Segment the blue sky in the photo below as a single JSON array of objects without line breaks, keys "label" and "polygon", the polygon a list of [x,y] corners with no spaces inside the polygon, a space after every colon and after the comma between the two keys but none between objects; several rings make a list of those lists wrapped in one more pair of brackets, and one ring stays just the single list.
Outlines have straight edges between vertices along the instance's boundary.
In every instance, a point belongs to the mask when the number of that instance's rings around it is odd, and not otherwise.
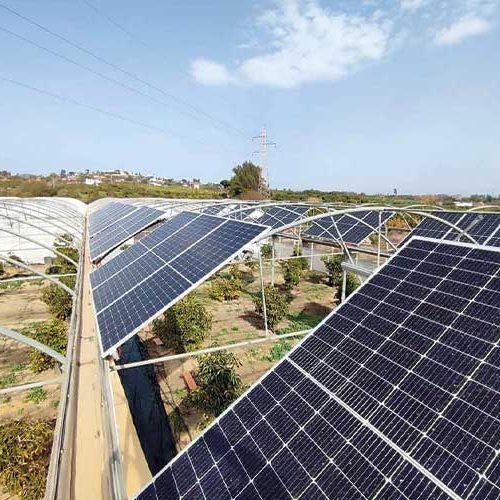
[{"label": "blue sky", "polygon": [[[87,0],[0,0],[0,168],[20,172],[49,172],[64,169],[125,169],[171,177],[200,177],[207,182],[229,177],[233,166],[247,159],[257,160],[251,138],[264,126],[278,146],[269,156],[271,187],[309,188],[387,193],[396,187],[400,193],[500,193],[500,31],[499,0],[248,0],[208,2],[204,0],[177,1]],[[68,39],[110,63],[111,67],[28,22],[5,7]],[[15,81],[73,101],[63,101],[11,82]],[[31,44],[28,40],[68,59],[64,60]],[[74,101],[107,112],[112,116],[78,105]]]}]

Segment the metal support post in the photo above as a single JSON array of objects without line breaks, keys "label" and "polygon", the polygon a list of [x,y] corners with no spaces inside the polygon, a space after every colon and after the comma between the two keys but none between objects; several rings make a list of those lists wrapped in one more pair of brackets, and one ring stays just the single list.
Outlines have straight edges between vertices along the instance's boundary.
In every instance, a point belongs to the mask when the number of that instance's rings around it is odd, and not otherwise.
[{"label": "metal support post", "polygon": [[381,243],[382,220],[381,217],[382,212],[379,212],[378,215],[379,226],[378,231],[378,239],[377,258],[377,266],[380,266]]},{"label": "metal support post", "polygon": [[263,271],[262,260],[262,256],[260,250],[259,251],[259,266],[261,285],[262,304],[264,320],[265,332],[266,336],[269,335],[267,319],[267,311],[265,295],[264,284]]},{"label": "metal support post", "polygon": [[313,268],[313,260],[314,244],[312,241],[310,244],[310,269],[312,272]]},{"label": "metal support post", "polygon": [[272,251],[271,270],[271,285],[274,286],[275,280],[275,237],[272,237],[271,241],[272,243]]},{"label": "metal support post", "polygon": [[346,298],[346,286],[347,274],[345,270],[343,270],[342,285],[341,298],[341,302],[344,302]]}]

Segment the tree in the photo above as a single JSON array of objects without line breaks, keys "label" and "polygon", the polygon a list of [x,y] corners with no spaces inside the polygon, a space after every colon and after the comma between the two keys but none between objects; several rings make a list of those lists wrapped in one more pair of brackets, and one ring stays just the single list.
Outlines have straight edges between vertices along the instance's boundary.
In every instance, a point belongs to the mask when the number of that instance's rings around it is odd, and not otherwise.
[{"label": "tree", "polygon": [[220,185],[225,189],[227,189],[229,188],[231,183],[230,182],[229,180],[225,179],[220,181]]},{"label": "tree", "polygon": [[286,288],[290,290],[299,284],[303,268],[302,269],[302,264],[299,259],[291,259],[286,261],[282,261],[280,264],[282,269],[285,285]]},{"label": "tree", "polygon": [[247,192],[251,192],[260,193],[262,185],[262,173],[261,168],[255,165],[251,162],[245,161],[242,165],[238,165],[233,168],[233,177],[231,178],[229,188],[231,196],[240,196]]},{"label": "tree", "polygon": [[159,337],[167,347],[173,348],[178,353],[189,352],[200,346],[212,324],[212,316],[207,310],[204,305],[198,302],[193,295],[188,295],[174,305],[165,313],[164,318],[155,320],[152,327],[153,334]]},{"label": "tree", "polygon": [[309,264],[307,258],[302,256],[302,248],[299,244],[295,244],[294,247],[293,252],[293,256],[298,258],[294,260],[296,260],[300,263],[302,270],[306,270],[309,268]]},{"label": "tree", "polygon": [[[264,293],[266,305],[266,315],[268,328],[273,331],[282,319],[288,314],[289,304],[288,297],[281,292],[277,287],[270,285],[264,286]],[[262,298],[262,294],[260,293],[252,298],[255,308],[256,313],[264,320],[264,314]]]},{"label": "tree", "polygon": [[[73,298],[68,292],[61,287],[55,284],[51,284],[43,289],[41,297],[42,300],[48,307],[49,312],[58,319],[65,320],[70,318],[72,312]],[[73,290],[76,282],[76,276],[68,276],[66,277],[62,277],[58,280]]]},{"label": "tree", "polygon": [[236,369],[242,365],[234,353],[221,351],[199,356],[199,367],[196,378],[199,386],[190,396],[191,403],[199,408],[209,416],[216,417],[221,413],[236,399],[241,395],[244,389],[241,379],[236,370]]},{"label": "tree", "polygon": [[273,254],[272,245],[268,243],[266,243],[262,245],[260,250],[262,258],[267,259],[273,258],[272,257],[272,252]]},{"label": "tree", "polygon": [[325,266],[328,276],[328,285],[333,287],[334,286],[338,286],[342,279],[342,269],[341,265],[342,261],[342,255],[335,255],[333,256],[325,256],[321,258],[321,260]]},{"label": "tree", "polygon": [[[360,283],[358,277],[353,273],[346,273],[346,288],[345,295],[346,299],[350,295],[359,287]],[[342,283],[340,282],[336,289],[335,294],[335,298],[337,302],[340,302],[342,298]]]},{"label": "tree", "polygon": [[[26,327],[21,330],[21,333],[26,336],[42,343],[56,351],[62,354],[66,354],[67,340],[67,323],[58,319],[53,319],[48,321],[31,323]],[[49,356],[35,349],[30,349],[30,368],[34,373],[38,373],[54,367],[56,364],[56,360]]]},{"label": "tree", "polygon": [[[72,246],[69,246],[74,240],[70,234],[62,234],[54,243],[54,249],[78,263],[79,259],[79,253],[78,249]],[[62,274],[69,274],[76,273],[77,271],[76,267],[58,254],[53,260],[52,267],[58,268],[58,272]]]},{"label": "tree", "polygon": [[237,279],[221,277],[218,277],[210,283],[209,288],[210,293],[213,298],[221,302],[226,301],[230,301],[239,298],[242,287],[242,283],[241,280]]}]

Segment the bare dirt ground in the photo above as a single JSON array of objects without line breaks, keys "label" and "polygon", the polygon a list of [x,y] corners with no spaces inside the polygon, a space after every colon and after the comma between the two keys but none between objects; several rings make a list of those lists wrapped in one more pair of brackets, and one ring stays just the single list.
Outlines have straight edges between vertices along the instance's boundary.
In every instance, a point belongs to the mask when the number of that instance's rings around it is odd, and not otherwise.
[{"label": "bare dirt ground", "polygon": [[[194,293],[212,314],[213,318],[211,330],[204,341],[202,347],[208,347],[216,343],[220,345],[254,339],[262,338],[265,334],[262,319],[255,313],[252,296],[260,292],[260,279],[258,270],[252,271],[241,264],[245,286],[239,299],[229,302],[219,302],[210,297],[209,289],[210,281],[199,287]],[[183,377],[183,373],[196,371],[197,363],[195,359],[190,358],[156,365],[157,377],[171,426],[177,441],[178,450],[184,448],[203,428],[204,418],[198,411],[187,404],[188,391]],[[298,286],[289,293],[290,303],[289,315],[277,326],[277,332],[293,332],[312,328],[324,318],[334,307],[334,289],[326,285],[326,275],[315,271],[305,271]],[[244,384],[248,386],[254,383],[279,361],[279,357],[273,356],[271,350],[278,343],[268,343],[234,350],[241,363],[238,372]],[[174,353],[163,346],[157,344],[150,333],[140,334],[147,345],[151,358]],[[279,286],[284,285],[280,268],[277,264],[275,270],[275,284]],[[264,282],[269,283],[271,279],[271,266],[267,263],[264,267]],[[292,348],[300,339],[286,339],[286,348]]]}]

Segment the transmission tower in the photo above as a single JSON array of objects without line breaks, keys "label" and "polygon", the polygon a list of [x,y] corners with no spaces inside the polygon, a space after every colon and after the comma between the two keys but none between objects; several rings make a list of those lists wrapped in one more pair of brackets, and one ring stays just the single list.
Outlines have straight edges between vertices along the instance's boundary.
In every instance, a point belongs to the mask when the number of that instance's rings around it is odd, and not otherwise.
[{"label": "transmission tower", "polygon": [[268,163],[268,147],[276,147],[278,145],[274,142],[269,141],[266,128],[264,126],[260,134],[252,138],[253,141],[260,140],[259,146],[259,150],[254,152],[255,154],[259,154],[260,158],[261,176],[261,192],[268,197],[270,188],[269,180]]}]

